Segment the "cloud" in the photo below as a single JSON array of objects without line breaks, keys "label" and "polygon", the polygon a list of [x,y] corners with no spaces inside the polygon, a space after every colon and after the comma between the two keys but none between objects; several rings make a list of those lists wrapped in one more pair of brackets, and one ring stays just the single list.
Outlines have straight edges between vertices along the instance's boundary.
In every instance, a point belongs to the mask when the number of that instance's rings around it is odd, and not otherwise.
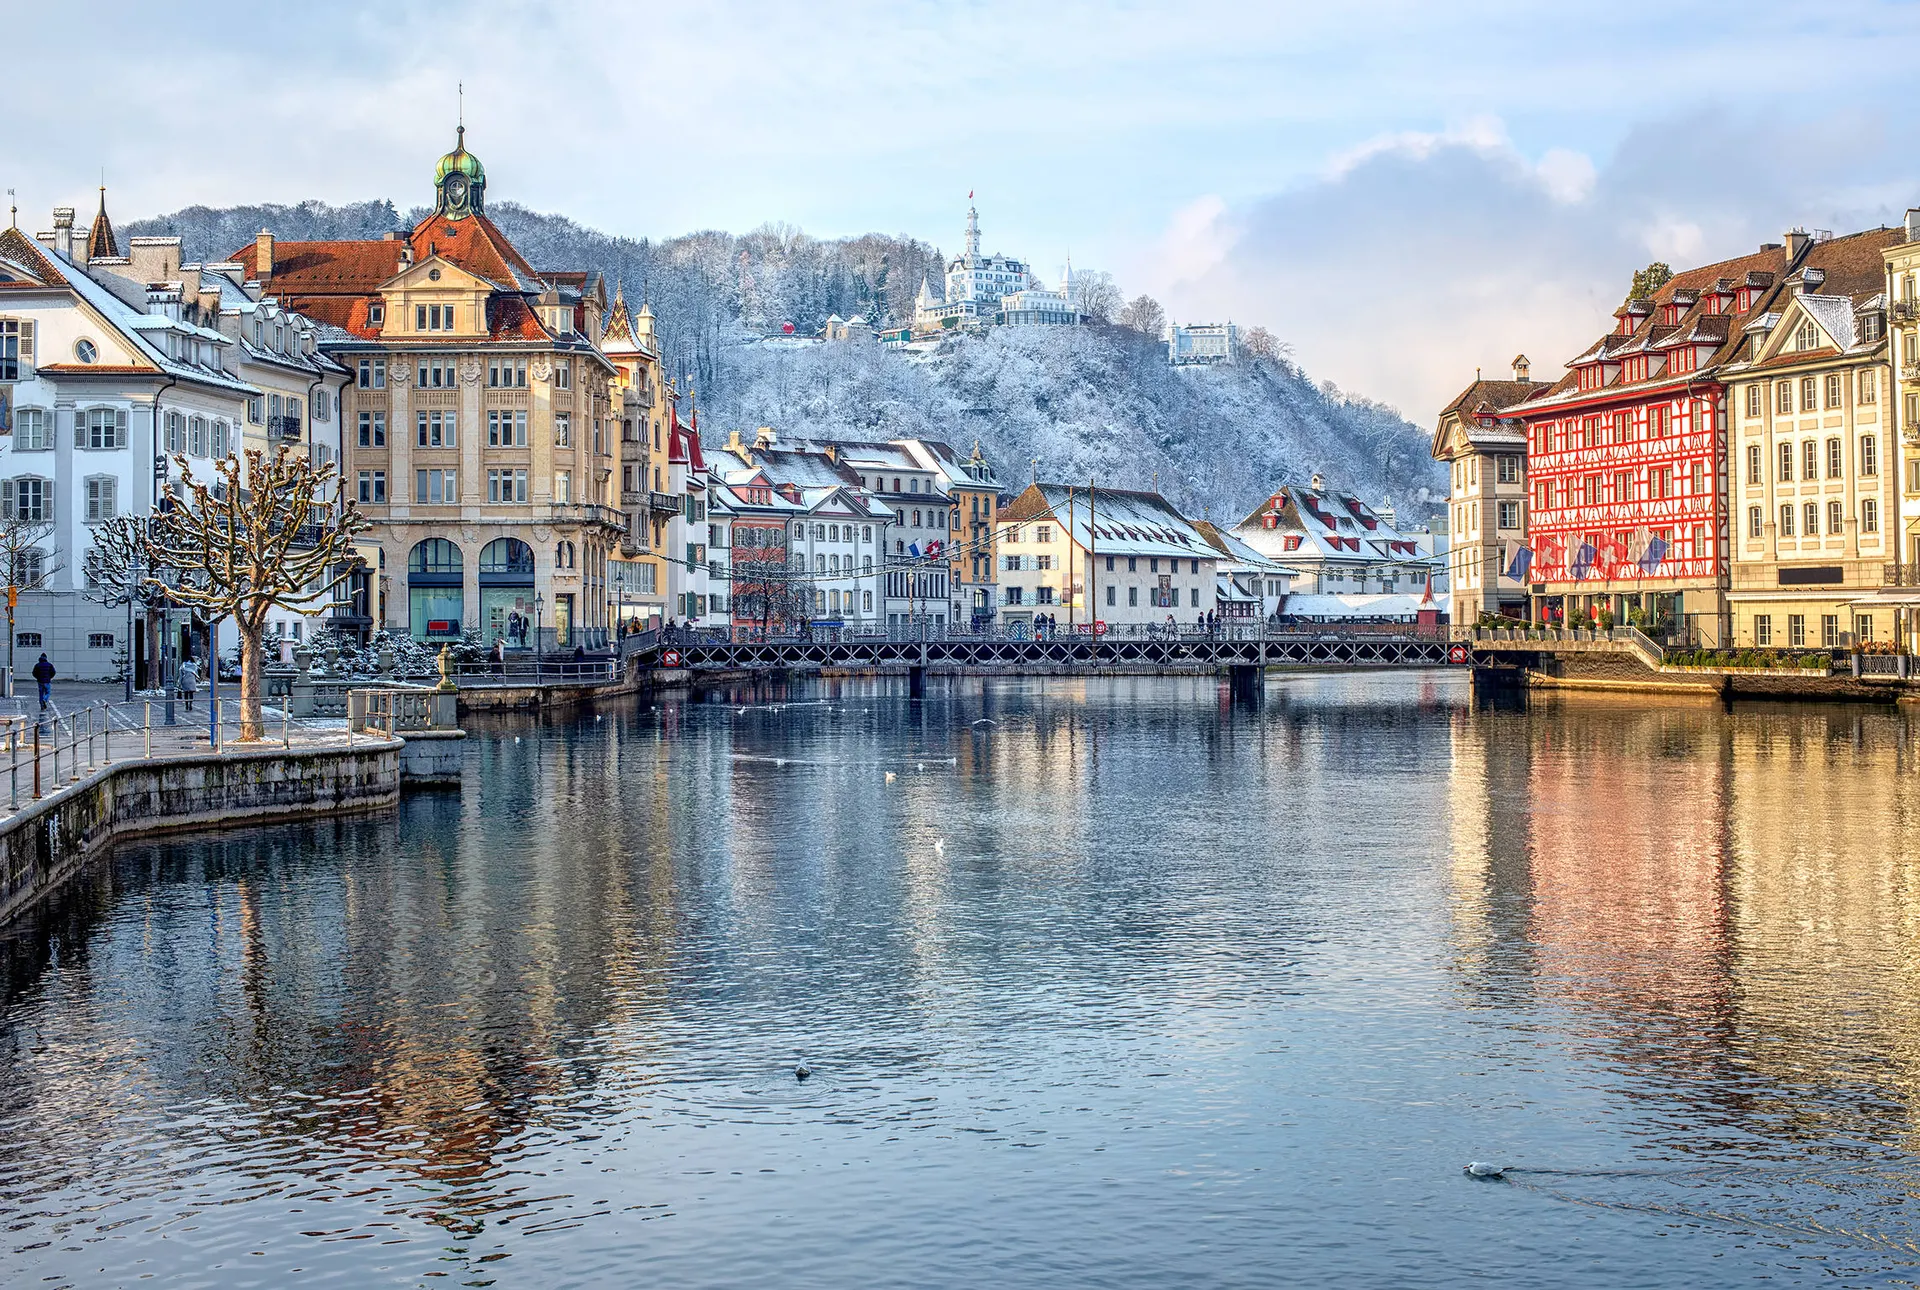
[{"label": "cloud", "polygon": [[[1598,166],[1580,151],[1554,147],[1531,159],[1516,147],[1499,121],[1482,118],[1440,132],[1387,135],[1333,157],[1317,180],[1255,201],[1215,209],[1199,233],[1191,207],[1169,226],[1164,253],[1143,275],[1177,317],[1263,323],[1291,344],[1308,372],[1391,403],[1423,425],[1478,369],[1500,373],[1518,351],[1530,355],[1536,375],[1552,376],[1607,325],[1633,270],[1656,258],[1681,266],[1742,254],[1793,224],[1849,230],[1896,221],[1919,177],[1886,143],[1897,123],[1844,114],[1785,127],[1766,117],[1703,109],[1630,128],[1610,157]],[[1217,248],[1209,268],[1191,273],[1195,244]]]}]

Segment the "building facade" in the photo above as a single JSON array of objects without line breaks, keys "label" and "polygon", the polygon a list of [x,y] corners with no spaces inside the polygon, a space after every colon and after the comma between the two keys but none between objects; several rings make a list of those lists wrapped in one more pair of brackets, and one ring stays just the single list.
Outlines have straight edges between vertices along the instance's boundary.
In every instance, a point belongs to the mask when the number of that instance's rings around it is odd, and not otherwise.
[{"label": "building facade", "polygon": [[998,511],[996,545],[1001,558],[999,623],[1013,630],[1030,630],[1037,618],[1048,617],[1059,630],[1090,630],[1097,624],[1140,627],[1198,623],[1217,610],[1217,572],[1222,553],[1168,501],[1156,493],[1035,482]]},{"label": "building facade", "polygon": [[1234,536],[1261,554],[1298,570],[1293,596],[1338,597],[1315,607],[1315,616],[1369,616],[1369,597],[1384,597],[1398,599],[1424,597],[1430,586],[1438,594],[1445,579],[1446,543],[1429,529],[1401,530],[1390,510],[1375,510],[1355,496],[1328,489],[1322,476],[1314,475],[1307,486],[1289,485],[1278,489],[1231,530]]},{"label": "building facade", "polygon": [[616,369],[596,346],[607,303],[600,282],[580,272],[536,270],[485,215],[486,175],[478,159],[465,150],[462,138],[435,170],[433,211],[410,230],[372,241],[280,242],[267,231],[232,257],[263,292],[328,325],[322,348],[354,375],[342,408],[348,487],[372,525],[367,540],[380,580],[375,606],[381,626],[427,641],[456,640],[469,631],[513,649],[591,646],[605,641],[617,610],[609,573],[626,540],[627,516],[620,508],[621,425],[612,403]]},{"label": "building facade", "polygon": [[1875,597],[1900,554],[1898,441],[1885,414],[1893,395],[1887,341],[1884,251],[1904,234],[1876,230],[1838,239],[1816,240],[1763,313],[1747,324],[1738,350],[1721,372],[1729,404],[1728,469],[1732,525],[1729,602],[1733,646],[1826,648],[1891,637],[1892,609],[1854,602]]},{"label": "building facade", "polygon": [[137,284],[113,270],[125,267],[103,204],[90,235],[76,229],[71,207],[54,211],[54,230],[31,240],[12,228],[0,230],[0,511],[21,542],[5,573],[19,593],[9,653],[23,670],[44,650],[63,676],[115,680],[127,666],[140,686],[164,684],[183,655],[206,658],[206,628],[184,611],[100,603],[89,591],[86,567],[94,526],[121,514],[152,514],[163,495],[183,495],[179,458],[197,479],[210,479],[214,460],[239,450],[250,401],[262,392],[234,372],[233,342],[185,296],[180,279]]},{"label": "building facade", "polygon": [[1897,637],[1910,652],[1920,647],[1920,569],[1920,209],[1907,211],[1900,237],[1883,250],[1890,330],[1888,360],[1892,376],[1892,395],[1884,412],[1892,435],[1897,433],[1900,457],[1898,476],[1900,484],[1899,552],[1886,580],[1891,586],[1882,594],[1897,624]]},{"label": "building facade", "polygon": [[1510,412],[1527,425],[1531,507],[1527,515],[1531,614],[1562,621],[1631,620],[1705,646],[1724,646],[1732,637],[1727,596],[1730,568],[1726,464],[1728,405],[1720,369],[1738,353],[1747,327],[1763,315],[1814,244],[1812,237],[1795,231],[1784,244],[1766,243],[1756,253],[1679,273],[1648,296],[1631,298],[1616,311],[1613,328],[1567,364],[1566,376]]},{"label": "building facade", "polygon": [[1524,617],[1529,555],[1519,556],[1526,540],[1526,424],[1505,414],[1506,410],[1547,389],[1546,383],[1531,381],[1529,361],[1522,354],[1513,360],[1513,380],[1475,380],[1443,409],[1433,436],[1433,458],[1448,463],[1450,478],[1447,557],[1451,612],[1469,624],[1484,614]]},{"label": "building facade", "polygon": [[1170,325],[1168,333],[1169,362],[1173,365],[1210,365],[1235,362],[1238,356],[1239,336],[1237,325],[1229,322],[1222,324],[1208,324]]}]

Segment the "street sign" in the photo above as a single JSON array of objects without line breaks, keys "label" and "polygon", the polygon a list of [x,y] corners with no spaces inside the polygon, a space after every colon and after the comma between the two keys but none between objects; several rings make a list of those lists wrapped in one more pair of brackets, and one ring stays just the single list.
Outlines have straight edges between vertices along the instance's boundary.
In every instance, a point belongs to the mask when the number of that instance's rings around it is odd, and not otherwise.
[{"label": "street sign", "polygon": [[682,653],[676,649],[667,649],[662,656],[662,663],[665,668],[678,668],[682,662]]},{"label": "street sign", "polygon": [[1094,624],[1094,635],[1099,636],[1107,634],[1109,627],[1108,623],[1104,620],[1096,620]]},{"label": "street sign", "polygon": [[1470,652],[1464,644],[1456,643],[1449,648],[1448,658],[1449,664],[1462,665],[1470,663]]}]

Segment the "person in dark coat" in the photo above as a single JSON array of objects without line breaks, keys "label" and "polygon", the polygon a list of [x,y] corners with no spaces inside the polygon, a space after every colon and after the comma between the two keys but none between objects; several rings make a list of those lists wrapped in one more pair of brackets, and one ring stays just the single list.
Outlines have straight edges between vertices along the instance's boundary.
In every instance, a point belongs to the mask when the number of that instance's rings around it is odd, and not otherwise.
[{"label": "person in dark coat", "polygon": [[44,709],[49,706],[51,699],[51,684],[57,672],[46,654],[42,652],[30,673],[37,682],[39,706]]}]

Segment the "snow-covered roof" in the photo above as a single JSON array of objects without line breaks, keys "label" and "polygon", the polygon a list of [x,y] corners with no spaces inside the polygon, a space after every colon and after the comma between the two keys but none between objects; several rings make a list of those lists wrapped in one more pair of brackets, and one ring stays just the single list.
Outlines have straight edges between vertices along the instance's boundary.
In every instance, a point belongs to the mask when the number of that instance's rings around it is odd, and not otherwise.
[{"label": "snow-covered roof", "polygon": [[[184,332],[204,332],[199,328],[134,309],[55,250],[52,255],[59,263],[68,286],[111,325],[117,328],[142,355],[169,375],[247,395],[259,393],[255,388],[220,369],[169,356],[163,346],[155,343],[146,333],[178,328]],[[228,338],[218,333],[205,333],[223,345],[229,343]]]},{"label": "snow-covered roof", "polygon": [[1001,511],[998,519],[1002,525],[1022,524],[1035,520],[1052,520],[1070,531],[1072,541],[1098,555],[1155,556],[1218,560],[1222,555],[1197,528],[1162,497],[1155,493],[1102,489],[1090,490],[1064,484],[1034,483]]},{"label": "snow-covered roof", "polygon": [[1330,594],[1308,593],[1288,595],[1281,612],[1292,617],[1323,619],[1362,618],[1415,619],[1422,609],[1448,612],[1450,593],[1434,592],[1431,601],[1409,594]]}]

